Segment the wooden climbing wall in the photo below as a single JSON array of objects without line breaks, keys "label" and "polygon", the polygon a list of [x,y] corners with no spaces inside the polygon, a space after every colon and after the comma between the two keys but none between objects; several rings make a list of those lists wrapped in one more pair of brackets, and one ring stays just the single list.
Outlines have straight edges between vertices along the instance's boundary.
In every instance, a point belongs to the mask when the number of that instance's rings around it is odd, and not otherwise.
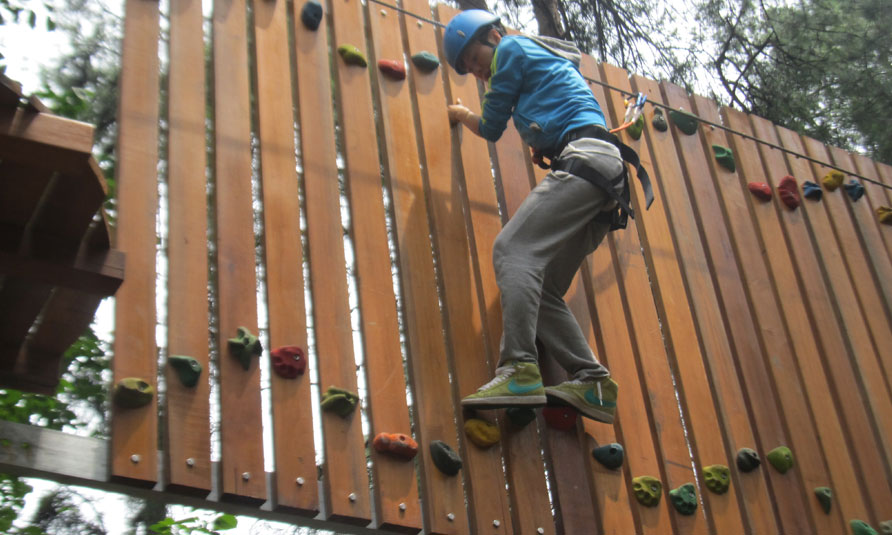
[{"label": "wooden climbing wall", "polygon": [[[400,12],[384,2],[324,1],[325,18],[315,31],[300,22],[304,2],[216,0],[206,21],[198,0],[170,0],[167,14],[153,0],[127,0],[120,115],[118,247],[127,254],[127,277],[117,296],[114,379],[138,375],[161,392],[146,408],[114,409],[111,464],[114,480],[161,490],[262,507],[302,519],[404,532],[509,534],[829,534],[845,532],[853,518],[878,526],[892,515],[892,227],[880,225],[873,211],[891,201],[892,167],[821,144],[766,122],[584,56],[581,69],[613,126],[622,120],[625,94],[645,92],[650,102],[687,111],[749,137],[702,124],[694,135],[652,128],[653,105],[646,108],[647,126],[640,140],[623,139],[638,150],[653,179],[657,202],[646,212],[636,181],[632,196],[638,215],[625,231],[612,233],[582,267],[566,298],[595,351],[621,386],[617,420],[613,427],[582,419],[573,431],[552,430],[542,418],[518,428],[501,411],[479,414],[500,426],[502,440],[485,450],[466,439],[459,401],[491,377],[498,359],[501,314],[491,260],[492,241],[543,173],[534,167],[513,126],[493,145],[449,125],[444,107],[457,99],[479,110],[482,86],[445,68],[423,73],[408,58],[424,50],[439,55],[440,28],[456,11],[419,0],[403,0]],[[751,181],[776,186],[785,175],[820,183],[829,165],[866,177],[864,197],[854,202],[842,188],[788,210],[777,197],[759,202],[746,188]],[[375,451],[370,440],[380,432],[409,434],[421,445],[415,461],[403,462]],[[287,379],[273,372],[271,349],[298,345],[310,360],[308,373]],[[347,418],[319,409],[321,394],[331,385],[358,393],[361,403]],[[228,344],[240,326],[260,336],[264,352],[244,369]],[[434,466],[428,445],[438,439],[460,453],[464,466],[457,476],[446,476]],[[185,387],[167,361],[171,355],[193,356],[204,369],[196,387]],[[662,501],[655,507],[641,506],[632,479],[645,474],[662,481]],[[700,505],[692,516],[674,510],[668,490],[694,483]],[[617,441],[625,447],[625,463],[616,471],[593,460],[592,448]],[[707,490],[707,467],[730,466],[731,486],[723,495]],[[779,445],[792,449],[795,466],[782,474],[763,461]],[[756,449],[764,463],[745,474],[734,461],[740,448]],[[368,59],[368,68],[348,64],[334,49],[343,44],[355,45]],[[376,69],[379,58],[405,63],[409,77],[393,80]],[[737,170],[729,171],[713,158],[713,143],[733,149]],[[542,354],[545,380],[559,383],[567,375]],[[833,489],[833,506],[825,513],[814,492],[816,486]],[[162,32],[169,37],[168,57],[158,59]]]}]

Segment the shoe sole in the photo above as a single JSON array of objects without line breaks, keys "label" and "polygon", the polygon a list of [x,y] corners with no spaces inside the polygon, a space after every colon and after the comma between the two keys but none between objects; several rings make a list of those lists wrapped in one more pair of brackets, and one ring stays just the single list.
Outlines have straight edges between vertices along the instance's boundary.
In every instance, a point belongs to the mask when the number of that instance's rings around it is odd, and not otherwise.
[{"label": "shoe sole", "polygon": [[547,400],[545,395],[530,395],[528,396],[502,396],[472,399],[463,399],[461,402],[462,407],[486,409],[492,409],[518,407],[540,407],[546,405]]},{"label": "shoe sole", "polygon": [[610,424],[614,423],[615,415],[611,413],[602,411],[588,405],[582,405],[573,397],[558,390],[551,390],[546,387],[546,397],[550,405],[569,406],[573,407],[580,415],[603,423]]}]

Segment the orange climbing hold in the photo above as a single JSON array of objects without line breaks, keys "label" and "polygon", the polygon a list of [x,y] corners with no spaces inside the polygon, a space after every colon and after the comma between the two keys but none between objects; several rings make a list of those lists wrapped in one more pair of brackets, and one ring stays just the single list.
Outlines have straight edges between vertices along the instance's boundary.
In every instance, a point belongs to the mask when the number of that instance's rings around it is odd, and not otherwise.
[{"label": "orange climbing hold", "polygon": [[759,199],[764,201],[768,201],[771,199],[772,193],[771,187],[767,183],[761,182],[751,182],[747,186],[749,190],[753,195]]},{"label": "orange climbing hold", "polygon": [[413,438],[407,435],[399,433],[382,433],[376,435],[373,441],[373,447],[377,452],[389,454],[407,460],[411,460],[416,456],[418,449],[418,444]]},{"label": "orange climbing hold", "polygon": [[404,80],[406,77],[406,70],[404,64],[395,60],[387,59],[382,59],[378,61],[378,69],[386,76],[394,80]]}]

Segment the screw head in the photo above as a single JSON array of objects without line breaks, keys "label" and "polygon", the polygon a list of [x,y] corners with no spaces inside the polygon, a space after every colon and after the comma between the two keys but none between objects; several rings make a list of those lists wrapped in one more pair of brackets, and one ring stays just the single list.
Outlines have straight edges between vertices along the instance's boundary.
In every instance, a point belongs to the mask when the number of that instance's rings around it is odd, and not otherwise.
[{"label": "screw head", "polygon": [[194,467],[195,463],[195,462],[194,458],[190,458],[192,457],[186,459],[186,463],[187,467],[191,468]]},{"label": "screw head", "polygon": [[545,531],[543,527],[538,527],[537,529],[537,533],[541,535],[544,535]]},{"label": "screw head", "polygon": [[354,502],[356,501],[357,497],[355,493],[350,493],[348,496],[349,501]]},{"label": "screw head", "polygon": [[296,479],[296,483],[299,487],[300,486],[304,485],[305,481],[303,477],[297,477]]},{"label": "screw head", "polygon": [[134,464],[138,464],[141,460],[141,456],[138,454],[132,454],[130,457],[130,461]]},{"label": "screw head", "polygon": [[387,13],[386,12],[384,9],[381,9],[380,12],[381,16],[386,16]]},{"label": "screw head", "polygon": [[493,522],[493,526],[497,528],[500,526],[500,521],[498,519],[494,519]]},{"label": "screw head", "polygon": [[454,520],[455,516],[454,514],[450,512],[450,513],[447,514],[447,518],[450,522]]},{"label": "screw head", "polygon": [[248,472],[244,472],[243,474],[242,472],[242,478],[245,482],[246,481],[250,480],[251,476],[252,475]]},{"label": "screw head", "polygon": [[423,22],[419,20],[417,21],[417,25],[419,28],[423,27]]},{"label": "screw head", "polygon": [[401,511],[405,511],[407,508],[406,503],[402,502],[399,505],[400,512]]}]

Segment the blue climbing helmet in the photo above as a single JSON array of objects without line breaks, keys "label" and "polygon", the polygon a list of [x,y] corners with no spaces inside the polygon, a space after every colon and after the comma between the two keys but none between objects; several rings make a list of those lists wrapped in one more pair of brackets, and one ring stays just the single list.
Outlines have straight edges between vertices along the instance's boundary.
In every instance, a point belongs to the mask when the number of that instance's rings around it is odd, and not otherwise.
[{"label": "blue climbing helmet", "polygon": [[458,61],[467,46],[478,38],[485,32],[500,22],[499,17],[487,11],[478,9],[465,10],[452,18],[446,27],[444,37],[444,45],[447,61],[460,75],[468,74],[465,68],[459,68]]}]

